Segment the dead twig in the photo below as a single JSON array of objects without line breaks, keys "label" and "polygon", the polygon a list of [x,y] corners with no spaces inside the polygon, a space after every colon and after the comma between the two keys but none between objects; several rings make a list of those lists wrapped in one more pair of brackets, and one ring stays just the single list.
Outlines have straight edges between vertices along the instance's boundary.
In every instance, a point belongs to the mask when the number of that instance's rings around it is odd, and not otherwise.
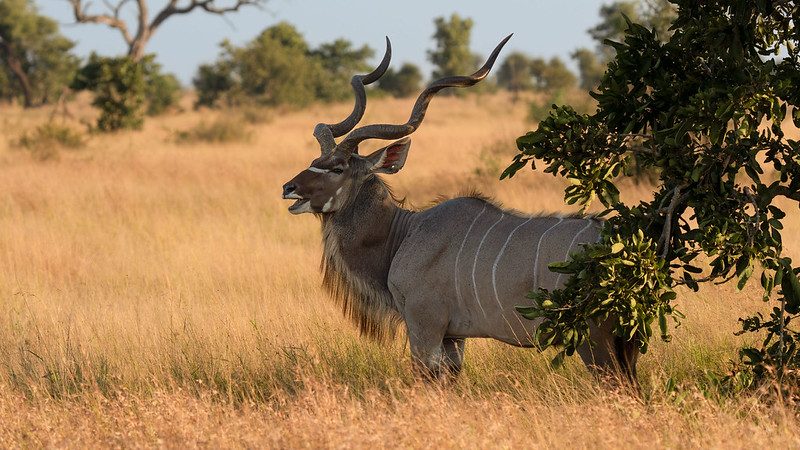
[{"label": "dead twig", "polygon": [[689,186],[686,184],[675,187],[672,194],[670,203],[665,210],[661,208],[656,212],[660,214],[663,213],[665,217],[665,224],[657,244],[661,249],[661,259],[666,259],[669,251],[672,232],[672,227],[673,217],[678,206],[688,198],[689,194],[687,193],[681,193],[682,190]]}]

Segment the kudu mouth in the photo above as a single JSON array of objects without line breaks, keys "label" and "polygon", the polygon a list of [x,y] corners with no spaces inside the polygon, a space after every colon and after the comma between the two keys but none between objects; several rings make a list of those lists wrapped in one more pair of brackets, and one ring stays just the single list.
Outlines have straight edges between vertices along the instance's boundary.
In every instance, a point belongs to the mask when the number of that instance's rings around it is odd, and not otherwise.
[{"label": "kudu mouth", "polygon": [[289,206],[288,210],[293,214],[300,214],[303,207],[306,204],[311,200],[302,196],[296,193],[296,186],[293,182],[289,182],[283,186],[283,190],[282,199],[293,199],[298,200],[290,206]]},{"label": "kudu mouth", "polygon": [[304,205],[310,201],[309,199],[298,199],[297,201],[290,206],[289,206],[288,210],[293,214],[299,214],[301,209]]}]

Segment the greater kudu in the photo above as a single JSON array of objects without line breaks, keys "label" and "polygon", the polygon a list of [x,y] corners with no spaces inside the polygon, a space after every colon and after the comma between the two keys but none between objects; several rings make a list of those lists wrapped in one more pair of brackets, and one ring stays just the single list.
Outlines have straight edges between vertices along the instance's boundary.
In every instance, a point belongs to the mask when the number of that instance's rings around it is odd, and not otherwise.
[{"label": "greater kudu", "polygon": [[[563,280],[547,268],[549,263],[564,260],[583,243],[597,241],[600,222],[591,218],[548,216],[524,216],[500,208],[485,199],[473,197],[455,198],[423,211],[410,211],[401,207],[377,174],[394,174],[403,167],[410,145],[409,135],[419,128],[433,94],[446,87],[469,87],[485,78],[510,35],[496,47],[482,68],[470,76],[448,77],[432,82],[418,98],[407,123],[400,125],[369,125],[353,130],[366,109],[365,85],[376,81],[388,67],[391,51],[389,40],[383,61],[371,74],[353,77],[356,104],[350,116],[338,124],[317,124],[314,132],[323,153],[283,187],[283,198],[298,200],[288,210],[294,214],[313,213],[321,217],[323,240],[323,283],[343,307],[344,313],[357,323],[363,333],[380,338],[402,319],[406,326],[413,360],[421,373],[434,378],[458,375],[462,365],[466,337],[490,337],[516,346],[530,346],[537,322],[520,318],[513,306],[525,303],[526,292],[536,288],[557,289]],[[585,346],[578,351],[589,367],[620,370],[635,383],[636,346],[611,335],[608,325],[592,328],[593,347]],[[367,139],[401,139],[365,157],[358,154],[358,144]],[[349,133],[338,145],[334,139]]]}]

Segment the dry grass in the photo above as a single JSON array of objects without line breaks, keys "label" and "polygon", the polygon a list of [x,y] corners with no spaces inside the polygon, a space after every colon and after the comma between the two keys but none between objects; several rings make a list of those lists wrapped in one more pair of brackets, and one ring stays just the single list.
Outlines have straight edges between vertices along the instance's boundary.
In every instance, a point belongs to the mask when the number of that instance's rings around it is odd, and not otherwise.
[{"label": "dry grass", "polygon": [[[318,150],[311,132],[316,122],[339,120],[353,107],[344,103],[285,114],[266,113],[270,120],[249,125],[250,139],[244,142],[176,144],[174,134],[214,120],[215,111],[189,112],[148,121],[143,131],[91,136],[82,150],[62,151],[58,160],[38,161],[8,143],[45,122],[49,111],[0,108],[0,199],[0,438],[0,447],[475,447],[708,447],[800,447],[800,432],[794,412],[750,396],[731,398],[702,395],[705,371],[724,371],[743,340],[733,335],[737,318],[763,306],[755,289],[739,294],[724,286],[682,295],[680,309],[688,315],[671,345],[656,344],[642,360],[640,372],[647,400],[640,403],[624,393],[604,391],[575,360],[557,372],[548,367],[549,356],[476,339],[467,346],[467,369],[457,385],[443,390],[418,383],[411,376],[407,351],[401,339],[385,347],[360,338],[319,288],[320,228],[314,216],[291,217],[280,197],[281,185],[316,157]],[[514,138],[527,130],[525,102],[512,104],[507,97],[436,98],[415,138],[405,169],[390,180],[396,192],[418,206],[476,187],[510,207],[526,211],[562,211],[562,180],[525,170],[511,181],[497,182],[493,174],[514,154]],[[387,99],[371,102],[364,122],[403,122],[410,112],[411,100]],[[800,217],[793,211],[783,236],[800,236]],[[76,120],[91,120],[93,112],[84,105],[71,107]],[[677,393],[666,393],[663,386],[670,377],[685,386]],[[624,192],[629,199],[647,195],[645,189],[631,184]]]}]

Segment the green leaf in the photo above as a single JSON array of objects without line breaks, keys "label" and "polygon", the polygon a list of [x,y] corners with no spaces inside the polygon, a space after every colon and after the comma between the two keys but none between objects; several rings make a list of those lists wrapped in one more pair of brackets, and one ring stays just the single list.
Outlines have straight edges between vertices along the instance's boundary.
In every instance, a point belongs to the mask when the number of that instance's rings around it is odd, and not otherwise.
[{"label": "green leaf", "polygon": [[531,320],[541,317],[541,313],[538,307],[530,306],[515,306],[516,311],[525,318]]},{"label": "green leaf", "polygon": [[667,303],[677,298],[677,293],[673,291],[668,291],[661,294],[660,299],[661,302]]},{"label": "green leaf", "polygon": [[559,273],[563,273],[567,274],[570,273],[574,273],[573,265],[572,261],[565,261],[561,262],[555,262],[548,264],[548,269],[553,272]]},{"label": "green leaf", "polygon": [[785,308],[788,313],[793,314],[800,313],[800,281],[789,265],[785,265],[783,268],[784,273],[781,282],[782,291],[785,301]]},{"label": "green leaf", "polygon": [[625,247],[623,243],[619,242],[612,244],[611,249],[611,254],[615,254],[621,252],[624,248]]},{"label": "green leaf", "polygon": [[547,136],[543,133],[534,132],[530,132],[525,135],[521,137],[517,138],[516,143],[517,143],[517,147],[521,150],[526,148],[530,148],[539,143],[547,140]]}]

